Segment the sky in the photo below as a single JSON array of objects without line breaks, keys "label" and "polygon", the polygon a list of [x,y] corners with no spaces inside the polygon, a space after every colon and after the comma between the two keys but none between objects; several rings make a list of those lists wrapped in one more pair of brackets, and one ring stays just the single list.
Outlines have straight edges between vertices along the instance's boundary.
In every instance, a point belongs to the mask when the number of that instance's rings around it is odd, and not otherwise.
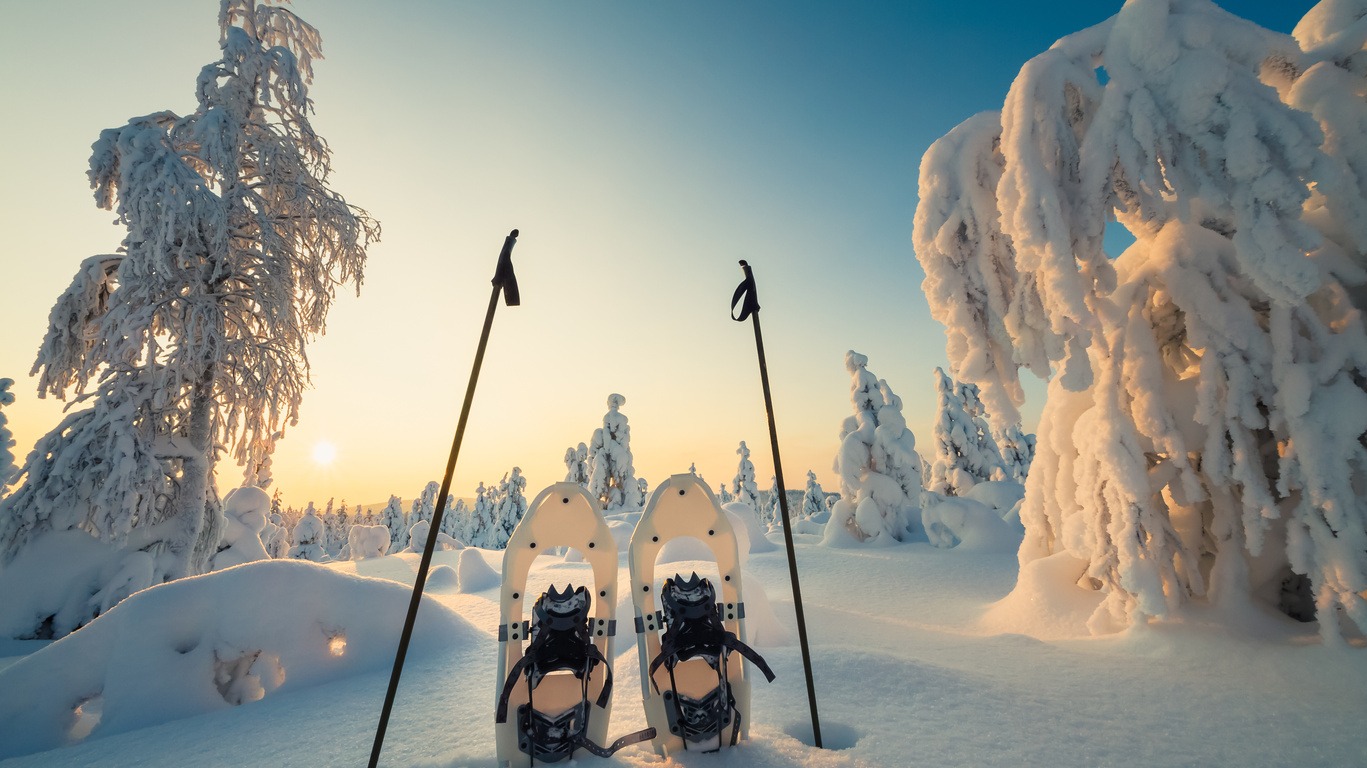
[{"label": "sky", "polygon": [[[315,66],[313,125],[334,150],[331,186],[382,223],[359,296],[342,288],[325,333],[309,346],[313,386],[273,457],[275,484],[288,504],[382,503],[392,494],[411,499],[445,467],[503,239],[513,227],[522,232],[514,256],[523,305],[497,311],[452,489],[461,497],[521,466],[530,495],[563,477],[565,448],[590,440],[612,392],[624,395],[636,472],[653,486],[694,464],[713,488],[735,476],[739,441],[749,444],[761,489],[768,487],[773,465],[752,329],[729,319],[729,303],[744,258],[754,266],[786,486],[800,490],[810,469],[829,491],[838,489],[832,467],[842,421],[851,411],[844,352],[857,349],[899,396],[923,456],[931,451],[935,401],[932,370],[946,365],[943,329],[929,317],[911,241],[919,159],[933,141],[976,112],[998,109],[1022,64],[1058,38],[1102,21],[1121,6],[1104,0],[943,2],[486,2],[298,0],[292,10],[321,31],[325,58]],[[53,303],[87,255],[114,251],[124,233],[93,201],[84,173],[98,132],[152,111],[192,111],[195,75],[218,55],[217,3],[210,0],[24,3],[0,0],[0,98],[12,115],[0,125],[0,376],[14,378],[16,402],[4,409],[20,458],[60,420],[64,402],[38,399],[29,373]],[[1223,8],[1287,33],[1313,4],[1303,0],[1229,0]],[[1038,418],[1044,386],[1028,383],[1025,428]],[[239,484],[242,469],[224,461],[217,467],[220,490]]]}]

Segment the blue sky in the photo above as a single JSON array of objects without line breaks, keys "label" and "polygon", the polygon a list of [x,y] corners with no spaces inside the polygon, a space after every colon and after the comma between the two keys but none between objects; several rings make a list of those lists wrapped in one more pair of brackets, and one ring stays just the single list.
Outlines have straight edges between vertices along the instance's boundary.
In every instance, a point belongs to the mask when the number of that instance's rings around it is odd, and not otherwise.
[{"label": "blue sky", "polygon": [[[858,349],[901,397],[922,452],[929,450],[934,406],[931,371],[944,362],[942,329],[928,318],[910,240],[919,159],[931,142],[975,112],[998,108],[1021,65],[1059,37],[1104,20],[1119,2],[921,2],[371,2],[297,0],[293,10],[322,31],[326,58],[317,65],[315,126],[335,149],[333,186],[384,224],[360,298],[342,296],[326,335],[311,347],[315,387],[275,458],[277,483],[291,503],[345,496],[354,503],[413,496],[443,468],[502,237],[515,226],[524,233],[515,255],[525,306],[499,312],[454,488],[463,494],[519,465],[530,479],[529,493],[561,477],[564,448],[590,438],[613,391],[626,396],[638,472],[655,484],[694,463],[714,487],[734,475],[736,442],[748,441],[764,488],[772,471],[751,333],[726,316],[741,257],[756,267],[787,482],[798,488],[810,468],[833,490],[832,461],[841,421],[849,412],[844,350]],[[8,4],[0,34],[0,100],[28,107],[0,131],[0,222],[6,232],[0,375],[16,379],[17,404],[5,410],[22,454],[58,420],[60,404],[36,402],[28,373],[52,304],[84,256],[114,249],[123,235],[93,203],[83,177],[90,145],[100,130],[157,110],[189,111],[197,69],[217,56],[216,2],[150,0],[133,5],[89,2]],[[1228,2],[1225,9],[1288,33],[1310,2]],[[320,441],[336,445],[337,461],[324,466],[311,459]],[[239,470],[223,465],[220,486],[236,484]],[[1039,413],[1039,386],[1026,417]]]}]

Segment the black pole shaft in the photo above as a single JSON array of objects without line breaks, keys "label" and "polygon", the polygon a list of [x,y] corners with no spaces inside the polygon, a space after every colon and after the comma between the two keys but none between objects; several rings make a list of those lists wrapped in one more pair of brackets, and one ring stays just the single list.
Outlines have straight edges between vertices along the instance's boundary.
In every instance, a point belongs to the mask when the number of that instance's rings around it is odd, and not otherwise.
[{"label": "black pole shaft", "polygon": [[[422,555],[389,682],[369,761],[369,768],[376,768],[380,754],[424,588],[427,574],[440,529],[440,525],[472,404],[473,398],[499,297],[504,284],[496,278],[484,321],[471,373],[435,509]],[[505,244],[505,255],[510,247]]]},{"label": "black pole shaft", "polygon": [[812,667],[799,581],[785,484],[781,464],[776,427],[758,309],[751,313],[754,331],[775,471],[792,590],[801,651],[802,655],[813,730],[814,747],[822,748],[822,744]]}]

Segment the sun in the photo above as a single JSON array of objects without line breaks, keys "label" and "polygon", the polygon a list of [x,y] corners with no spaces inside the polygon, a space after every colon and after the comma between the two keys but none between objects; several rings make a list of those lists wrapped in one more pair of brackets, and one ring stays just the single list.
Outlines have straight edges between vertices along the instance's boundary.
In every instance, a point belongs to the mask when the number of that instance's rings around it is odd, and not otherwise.
[{"label": "sun", "polygon": [[327,466],[332,464],[335,460],[337,456],[337,449],[335,445],[328,441],[325,440],[315,443],[312,453],[312,457],[315,463],[322,466]]}]

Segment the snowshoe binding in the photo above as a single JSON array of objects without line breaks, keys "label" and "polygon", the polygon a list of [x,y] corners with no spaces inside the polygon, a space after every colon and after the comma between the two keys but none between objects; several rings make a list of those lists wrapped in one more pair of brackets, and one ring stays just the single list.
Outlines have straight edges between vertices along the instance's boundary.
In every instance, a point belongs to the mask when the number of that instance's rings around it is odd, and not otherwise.
[{"label": "snowshoe binding", "polygon": [[[727,675],[728,658],[732,651],[737,652],[757,667],[771,683],[775,675],[762,657],[723,626],[714,588],[710,581],[694,573],[686,581],[680,574],[665,581],[661,593],[665,629],[658,654],[650,664],[649,677],[658,692],[655,674],[662,665],[669,674],[669,689],[662,692],[671,733],[681,737],[687,750],[689,743],[704,744],[715,742],[713,750],[720,749],[720,737],[726,726],[730,726],[729,744],[734,746],[739,739],[742,717],[730,688]],[[715,674],[715,686],[700,698],[694,698],[680,690],[675,671],[680,664],[695,659],[702,660]]]},{"label": "snowshoe binding", "polygon": [[[535,602],[530,630],[530,642],[523,655],[510,671],[500,695],[496,723],[507,723],[509,700],[514,687],[525,677],[527,688],[527,701],[517,707],[516,720],[520,750],[536,761],[551,763],[569,758],[576,749],[582,748],[598,756],[608,757],[622,747],[653,738],[656,730],[650,728],[625,736],[606,748],[596,744],[587,735],[591,712],[589,683],[595,669],[601,669],[603,679],[596,700],[591,704],[601,710],[606,708],[612,689],[612,667],[592,641],[589,611],[593,599],[585,588],[567,585],[562,592],[553,587]],[[549,710],[537,708],[535,691],[548,676],[560,672],[568,673],[578,682],[579,700],[570,706]]]}]

